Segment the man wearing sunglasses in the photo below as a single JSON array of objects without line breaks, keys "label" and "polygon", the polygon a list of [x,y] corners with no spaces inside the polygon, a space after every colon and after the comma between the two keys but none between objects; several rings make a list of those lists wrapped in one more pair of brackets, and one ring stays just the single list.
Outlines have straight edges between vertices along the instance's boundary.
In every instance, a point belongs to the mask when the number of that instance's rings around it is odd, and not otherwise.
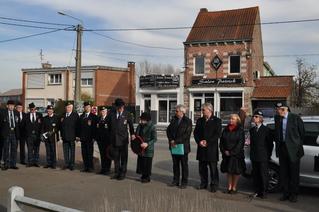
[{"label": "man wearing sunglasses", "polygon": [[280,200],[283,201],[289,200],[291,202],[297,202],[297,198],[299,185],[300,165],[300,158],[304,155],[303,144],[303,140],[305,132],[304,125],[302,119],[297,115],[290,112],[289,108],[285,102],[278,102],[276,105],[278,115],[275,119],[275,130],[276,152],[279,157],[280,169],[280,175],[281,183],[283,190],[283,194]]}]

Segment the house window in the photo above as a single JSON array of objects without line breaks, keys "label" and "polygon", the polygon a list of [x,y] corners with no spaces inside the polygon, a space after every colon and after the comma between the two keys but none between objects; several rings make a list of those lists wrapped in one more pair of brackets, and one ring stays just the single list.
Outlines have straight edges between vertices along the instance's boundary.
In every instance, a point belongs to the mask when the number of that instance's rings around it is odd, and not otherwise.
[{"label": "house window", "polygon": [[238,55],[231,55],[230,58],[230,73],[240,73],[240,56]]},{"label": "house window", "polygon": [[81,81],[81,85],[84,86],[92,86],[93,84],[93,79],[91,78],[82,78]]},{"label": "house window", "polygon": [[227,119],[229,115],[234,113],[238,113],[238,112],[242,106],[242,92],[235,92],[233,93],[220,93],[220,107],[221,117],[223,118],[227,117]]},{"label": "house window", "polygon": [[204,74],[204,64],[205,66],[204,56],[196,56],[195,59],[195,76],[196,74],[201,75],[199,74]]},{"label": "house window", "polygon": [[49,84],[61,84],[62,82],[62,74],[49,74]]}]

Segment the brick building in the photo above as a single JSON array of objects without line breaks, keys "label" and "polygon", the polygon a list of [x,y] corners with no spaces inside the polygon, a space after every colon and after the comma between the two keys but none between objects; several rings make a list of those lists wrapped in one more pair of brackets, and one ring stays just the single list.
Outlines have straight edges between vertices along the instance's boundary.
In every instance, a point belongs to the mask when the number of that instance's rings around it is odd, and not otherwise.
[{"label": "brick building", "polygon": [[[189,109],[189,114],[194,122],[201,114],[201,110],[200,106],[205,102],[212,102],[216,115],[225,118],[232,113],[237,113],[241,107],[246,107],[250,112],[253,110],[252,99],[256,85],[261,84],[258,82],[265,80],[264,76],[269,75],[266,71],[264,64],[262,38],[260,22],[260,16],[258,7],[247,8],[231,10],[210,12],[205,8],[201,9],[184,44],[185,68],[184,77],[185,81],[184,86],[184,103]],[[259,100],[263,101],[268,99],[261,96],[254,96],[256,106]],[[276,93],[272,92],[272,101],[277,100]],[[285,100],[290,94],[285,93]],[[284,78],[278,78],[279,81]],[[279,99],[284,98],[281,95]],[[274,76],[270,81],[275,78]]]},{"label": "brick building", "polygon": [[[112,105],[115,99],[121,97],[128,105],[135,105],[135,62],[129,62],[127,68],[123,68],[106,66],[81,66],[81,93],[93,99],[97,105]],[[22,100],[26,108],[30,102],[34,102],[39,107],[45,107],[49,104],[54,104],[58,99],[65,100],[74,100],[75,72],[75,67],[53,67],[49,64],[44,64],[42,68],[34,68],[22,69]]]}]

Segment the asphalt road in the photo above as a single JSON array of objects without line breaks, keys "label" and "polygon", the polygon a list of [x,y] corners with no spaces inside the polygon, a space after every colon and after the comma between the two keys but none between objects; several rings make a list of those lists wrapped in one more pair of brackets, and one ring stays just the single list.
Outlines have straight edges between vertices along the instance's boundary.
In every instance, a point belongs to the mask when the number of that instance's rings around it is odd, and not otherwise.
[{"label": "asphalt road", "polygon": [[[189,156],[189,168],[190,172],[188,189],[183,190],[166,186],[172,181],[172,163],[170,154],[168,150],[167,142],[163,133],[159,133],[157,142],[155,148],[155,154],[153,164],[152,182],[149,184],[142,184],[135,180],[140,177],[135,173],[136,163],[136,156],[130,151],[129,157],[127,178],[123,181],[111,180],[109,176],[104,176],[93,173],[81,173],[79,170],[81,166],[80,146],[77,146],[77,165],[75,171],[64,171],[59,169],[27,168],[18,164],[19,170],[0,171],[0,211],[6,211],[7,195],[8,189],[12,186],[16,185],[24,188],[26,196],[86,211],[119,211],[123,210],[138,211],[179,211],[183,212],[188,211],[283,211],[318,211],[319,203],[319,189],[313,188],[301,188],[301,192],[297,203],[283,202],[278,201],[280,194],[269,194],[266,200],[255,199],[251,201],[248,196],[252,191],[252,181],[242,177],[239,182],[239,193],[235,195],[225,194],[226,184],[226,180],[224,175],[220,173],[220,188],[218,192],[214,194],[204,190],[200,191],[194,188],[199,185],[198,165],[195,159],[196,146],[192,140],[192,151]],[[24,211],[38,211],[33,208],[24,206]],[[59,146],[59,158],[62,159],[61,143]],[[99,169],[98,160],[96,160],[96,173]],[[44,153],[44,147],[42,144],[40,152]],[[59,161],[58,166],[62,166],[62,161]],[[98,156],[97,150],[95,155]]]}]

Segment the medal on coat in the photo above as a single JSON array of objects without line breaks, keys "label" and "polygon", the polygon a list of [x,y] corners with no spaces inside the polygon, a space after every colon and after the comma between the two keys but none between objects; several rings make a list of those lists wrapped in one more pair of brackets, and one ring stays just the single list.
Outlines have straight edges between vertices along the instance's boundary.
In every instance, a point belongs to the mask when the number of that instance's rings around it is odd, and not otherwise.
[{"label": "medal on coat", "polygon": [[15,122],[18,123],[19,119],[18,117],[15,117]]},{"label": "medal on coat", "polygon": [[64,120],[64,118],[60,118],[62,119],[59,121],[63,122]]},{"label": "medal on coat", "polygon": [[97,128],[99,128],[99,123],[97,123]]},{"label": "medal on coat", "polygon": [[91,126],[92,122],[91,120],[88,120],[88,126]]},{"label": "medal on coat", "polygon": [[108,128],[107,124],[104,124],[104,128]]},{"label": "medal on coat", "polygon": [[124,120],[124,125],[128,124],[127,123],[127,120]]},{"label": "medal on coat", "polygon": [[41,120],[39,119],[38,118],[38,123],[41,124]]}]

